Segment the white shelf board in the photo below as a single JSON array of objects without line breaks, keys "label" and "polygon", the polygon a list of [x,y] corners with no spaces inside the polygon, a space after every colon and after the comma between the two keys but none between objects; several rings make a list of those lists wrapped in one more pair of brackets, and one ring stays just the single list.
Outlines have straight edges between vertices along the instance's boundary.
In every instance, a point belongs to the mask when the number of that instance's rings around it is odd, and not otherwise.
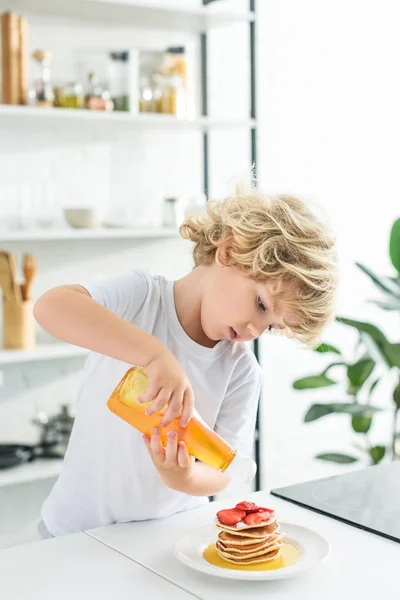
[{"label": "white shelf board", "polygon": [[54,478],[58,476],[62,468],[63,460],[55,458],[47,459],[38,458],[30,462],[26,463],[7,469],[0,469],[0,487],[5,486],[31,482],[43,479]]},{"label": "white shelf board", "polygon": [[49,108],[0,104],[0,119],[14,120],[41,120],[45,119],[50,121],[65,122],[69,124],[74,121],[79,121],[109,124],[124,124],[135,128],[171,130],[182,130],[186,131],[197,130],[202,131],[212,129],[255,128],[255,120],[248,118],[241,119],[204,117],[199,117],[192,119],[179,119],[172,115],[152,114],[148,113],[132,114],[128,112],[87,110],[83,109]]},{"label": "white shelf board", "polygon": [[39,344],[33,349],[29,350],[0,350],[0,367],[4,365],[24,363],[37,361],[41,361],[85,357],[89,354],[87,349],[60,342],[59,343]]},{"label": "white shelf board", "polygon": [[128,239],[133,240],[154,239],[177,238],[179,234],[177,230],[164,228],[152,229],[134,229],[109,227],[111,228],[81,229],[76,229],[70,228],[58,229],[54,228],[25,230],[0,231],[0,244],[4,242],[39,241],[55,241],[94,240],[107,240]]},{"label": "white shelf board", "polygon": [[214,27],[239,22],[251,22],[254,18],[253,12],[248,11],[240,12],[225,9],[222,1],[217,2],[215,6],[211,5],[192,9],[174,5],[172,1],[170,7],[160,0],[150,3],[138,0],[16,0],[12,2],[5,0],[0,0],[0,10],[12,10],[21,13],[68,18],[120,26],[165,30],[186,31],[198,33]]}]

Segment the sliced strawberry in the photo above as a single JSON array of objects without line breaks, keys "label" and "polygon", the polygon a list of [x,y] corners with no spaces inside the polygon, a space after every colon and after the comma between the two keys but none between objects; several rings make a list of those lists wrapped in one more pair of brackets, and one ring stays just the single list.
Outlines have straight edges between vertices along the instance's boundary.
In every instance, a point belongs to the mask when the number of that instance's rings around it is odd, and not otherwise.
[{"label": "sliced strawberry", "polygon": [[259,512],[259,508],[255,503],[247,501],[242,501],[236,505],[236,509],[243,510],[247,513]]},{"label": "sliced strawberry", "polygon": [[253,526],[261,524],[267,522],[270,518],[271,513],[265,511],[263,512],[251,513],[247,515],[244,519],[244,523],[250,526]]},{"label": "sliced strawberry", "polygon": [[238,510],[237,508],[232,508],[234,509],[229,509],[221,510],[217,513],[217,517],[220,523],[229,526],[233,526],[242,521],[246,515],[246,512],[242,510]]},{"label": "sliced strawberry", "polygon": [[262,507],[258,507],[258,512],[269,512],[271,515],[274,511],[274,509],[266,508]]}]

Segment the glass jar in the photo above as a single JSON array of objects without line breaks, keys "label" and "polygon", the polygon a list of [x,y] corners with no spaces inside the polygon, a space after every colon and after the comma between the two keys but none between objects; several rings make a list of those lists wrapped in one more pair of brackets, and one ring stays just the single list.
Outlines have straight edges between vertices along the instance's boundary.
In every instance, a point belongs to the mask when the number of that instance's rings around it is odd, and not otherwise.
[{"label": "glass jar", "polygon": [[139,109],[140,112],[155,112],[155,102],[154,97],[153,90],[151,86],[147,77],[142,77],[140,81]]},{"label": "glass jar", "polygon": [[86,92],[84,103],[85,108],[92,110],[113,110],[113,102],[111,99],[109,90],[99,84],[96,73],[90,72],[88,75],[89,84],[87,94]]},{"label": "glass jar", "polygon": [[115,111],[130,111],[129,98],[129,78],[128,67],[129,53],[125,51],[123,52],[112,52],[109,54],[110,60],[109,70],[110,92]]},{"label": "glass jar", "polygon": [[50,51],[42,50],[35,50],[32,55],[32,57],[37,63],[39,70],[38,76],[34,81],[33,87],[28,94],[29,102],[40,107],[53,107],[54,95],[53,88],[51,82],[51,70],[50,68],[52,55]]},{"label": "glass jar", "polygon": [[84,94],[82,85],[76,82],[71,82],[64,86],[61,90],[57,98],[58,104],[59,106],[64,108],[81,109],[84,107]]},{"label": "glass jar", "polygon": [[182,224],[183,220],[183,215],[178,198],[174,197],[167,197],[164,199],[162,221],[163,227],[170,228],[178,228]]}]

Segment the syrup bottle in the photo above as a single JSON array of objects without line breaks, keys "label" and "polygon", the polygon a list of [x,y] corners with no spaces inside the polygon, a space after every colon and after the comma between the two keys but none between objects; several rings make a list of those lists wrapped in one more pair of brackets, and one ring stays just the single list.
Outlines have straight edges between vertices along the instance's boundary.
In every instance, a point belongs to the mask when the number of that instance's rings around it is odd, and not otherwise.
[{"label": "syrup bottle", "polygon": [[148,379],[142,368],[132,367],[126,373],[108,400],[107,405],[109,409],[142,433],[151,436],[153,428],[160,428],[161,443],[165,446],[167,439],[167,435],[171,430],[176,429],[178,436],[178,441],[183,441],[186,445],[189,454],[220,471],[225,472],[236,482],[248,483],[254,478],[256,466],[252,459],[241,454],[234,449],[215,432],[202,422],[198,417],[194,416],[185,428],[181,427],[179,417],[175,418],[167,427],[161,427],[160,422],[165,410],[149,415],[144,414],[149,403],[139,404],[137,400],[148,388]]}]

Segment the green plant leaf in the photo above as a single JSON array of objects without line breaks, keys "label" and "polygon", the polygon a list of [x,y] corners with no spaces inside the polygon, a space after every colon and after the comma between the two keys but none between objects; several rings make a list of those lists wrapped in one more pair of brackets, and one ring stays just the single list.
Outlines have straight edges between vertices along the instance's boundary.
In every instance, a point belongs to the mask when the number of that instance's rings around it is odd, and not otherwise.
[{"label": "green plant leaf", "polygon": [[324,453],[316,456],[317,459],[332,462],[343,464],[348,464],[352,463],[357,462],[358,458],[352,456],[339,453]]},{"label": "green plant leaf", "polygon": [[367,267],[357,262],[356,263],[357,267],[365,273],[374,283],[377,287],[386,293],[397,298],[400,298],[400,289],[391,278],[377,275]]},{"label": "green plant leaf", "polygon": [[371,426],[372,422],[372,417],[370,416],[366,416],[360,415],[358,416],[353,416],[351,420],[353,430],[357,433],[361,433],[364,434],[368,432]]},{"label": "green plant leaf", "polygon": [[383,409],[369,405],[364,405],[353,403],[333,403],[319,404],[317,403],[310,406],[304,418],[304,422],[308,423],[318,419],[329,414],[349,414],[355,416],[368,416]]},{"label": "green plant leaf", "polygon": [[380,308],[387,311],[400,311],[400,299],[395,299],[386,302],[382,301],[377,301],[373,300],[368,302],[376,305]]},{"label": "green plant leaf", "polygon": [[324,354],[327,353],[332,353],[340,355],[342,353],[337,348],[329,344],[325,343],[321,343],[320,345],[313,349],[316,352]]},{"label": "green plant leaf", "polygon": [[395,366],[400,368],[400,343],[388,343],[387,347],[386,348],[386,352],[389,360],[391,364],[391,366]]},{"label": "green plant leaf", "polygon": [[305,377],[297,380],[293,383],[293,388],[297,390],[314,389],[318,388],[331,386],[336,384],[336,382],[332,380],[323,374],[318,375]]},{"label": "green plant leaf", "polygon": [[349,366],[347,370],[347,375],[350,382],[354,387],[359,388],[363,385],[370,375],[373,370],[375,366],[375,362],[370,358],[362,358],[354,364]]},{"label": "green plant leaf", "polygon": [[373,464],[378,464],[384,457],[386,452],[386,448],[383,446],[378,445],[373,447],[369,448],[369,453],[372,460]]},{"label": "green plant leaf", "polygon": [[370,388],[368,394],[369,399],[373,393],[374,390],[377,385],[380,381],[380,378],[377,378],[372,384]]},{"label": "green plant leaf", "polygon": [[390,259],[395,269],[400,273],[400,218],[394,222],[391,230],[389,246]]},{"label": "green plant leaf", "polygon": [[[391,350],[391,346],[395,346],[397,345],[390,344],[383,332],[374,325],[365,322],[361,322],[341,317],[337,317],[337,321],[345,325],[350,326],[367,335],[369,339],[373,342],[374,347],[387,365],[390,367],[397,366],[397,362],[392,360],[392,354],[397,354],[397,352]],[[400,362],[400,355],[399,360]]]},{"label": "green plant leaf", "polygon": [[400,409],[400,380],[399,382],[395,389],[393,393],[393,398],[397,408]]}]

